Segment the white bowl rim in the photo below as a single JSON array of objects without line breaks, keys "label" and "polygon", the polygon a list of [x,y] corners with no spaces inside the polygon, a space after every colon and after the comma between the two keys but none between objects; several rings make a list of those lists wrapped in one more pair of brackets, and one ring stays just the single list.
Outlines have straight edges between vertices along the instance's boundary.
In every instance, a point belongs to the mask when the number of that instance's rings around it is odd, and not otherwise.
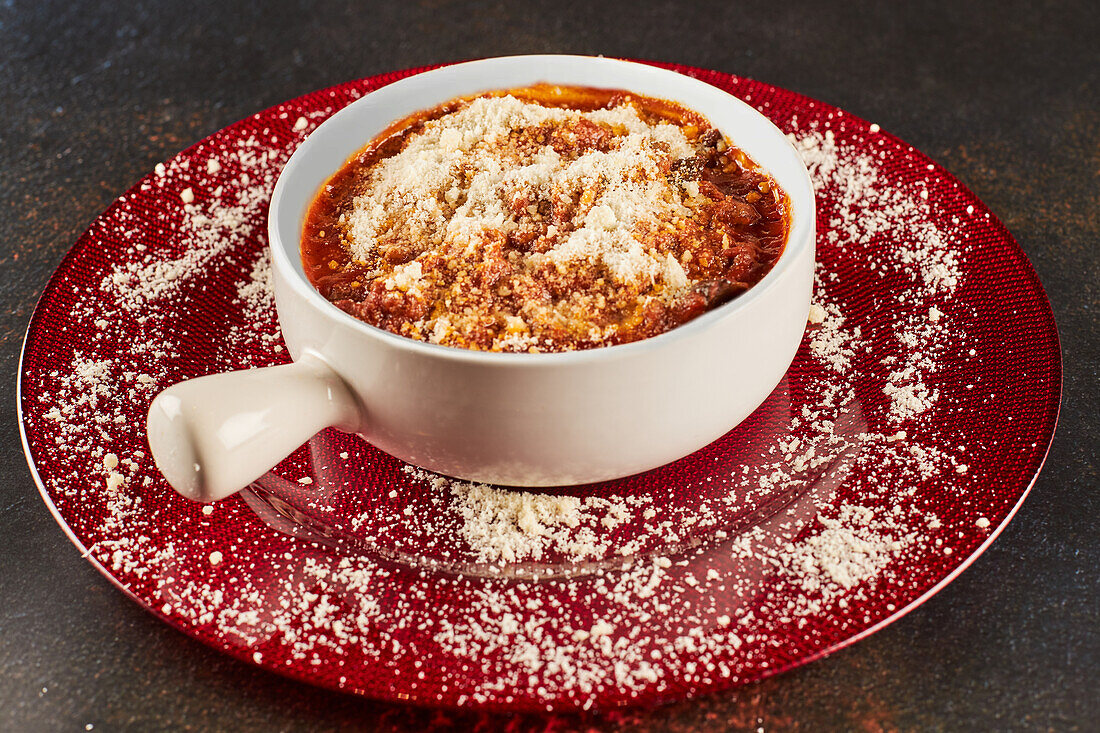
[{"label": "white bowl rim", "polygon": [[[455,63],[416,73],[374,90],[337,111],[310,133],[307,141],[328,122],[378,91],[422,75],[494,62],[545,61],[571,59],[601,64],[638,66],[656,73],[675,75],[678,82],[691,86],[702,85],[728,96],[731,103],[745,107],[756,116],[782,140],[798,162],[803,175],[796,190],[783,185],[791,204],[791,221],[782,253],[764,278],[730,301],[668,331],[632,342],[564,352],[522,353],[482,351],[415,340],[372,325],[347,313],[322,296],[305,275],[291,260],[278,235],[273,213],[277,209],[305,142],[296,149],[280,173],[271,197],[269,213],[269,245],[274,267],[293,274],[286,280],[297,294],[318,305],[325,313],[370,337],[382,339],[391,346],[446,360],[510,367],[536,367],[576,365],[616,358],[624,358],[658,348],[674,345],[674,341],[688,338],[747,308],[772,288],[794,264],[798,250],[814,247],[813,229],[815,208],[814,191],[808,172],[793,146],[779,128],[760,112],[732,94],[703,81],[669,69],[640,62],[608,57],[561,54],[531,54],[498,56]],[[745,151],[753,160],[752,150]],[[294,250],[300,254],[300,243]],[[367,139],[356,150],[367,144]]]}]

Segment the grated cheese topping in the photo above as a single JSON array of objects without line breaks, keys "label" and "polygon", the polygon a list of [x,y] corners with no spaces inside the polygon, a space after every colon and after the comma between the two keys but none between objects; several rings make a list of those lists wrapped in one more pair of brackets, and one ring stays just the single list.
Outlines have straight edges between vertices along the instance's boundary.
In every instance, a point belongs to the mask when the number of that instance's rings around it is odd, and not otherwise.
[{"label": "grated cheese topping", "polygon": [[[684,109],[681,121],[658,118],[629,96],[602,109],[574,109],[506,94],[484,96],[455,103],[456,109],[420,120],[376,142],[349,164],[359,180],[338,206],[337,224],[315,224],[316,239],[339,237],[354,278],[348,287],[327,296],[355,316],[413,338],[468,348],[515,351],[567,350],[645,338],[699,314],[697,286],[722,278],[748,286],[764,275],[779,251],[757,252],[759,207],[772,206],[772,228],[784,229],[782,192],[727,143],[699,116]],[[712,184],[702,166],[730,160],[727,151],[740,157],[738,185],[759,185],[759,191],[734,193]],[[316,285],[339,263],[331,259],[312,276]],[[330,180],[325,192],[336,199],[343,195]],[[702,158],[707,144],[713,158]]]},{"label": "grated cheese topping", "polygon": [[[522,101],[510,96],[477,99],[460,111],[429,122],[400,153],[383,160],[371,174],[368,190],[356,198],[350,220],[352,254],[365,261],[377,242],[396,229],[401,236],[408,230],[437,245],[484,246],[495,233],[515,231],[532,212],[514,212],[517,199],[560,201],[582,196],[574,231],[560,237],[540,259],[564,266],[578,259],[604,263],[616,282],[663,281],[667,273],[673,288],[688,284],[681,267],[641,241],[635,230],[691,215],[680,187],[670,184],[661,170],[662,163],[696,154],[680,127],[667,123],[649,125],[629,106],[585,112]],[[622,131],[613,150],[591,150],[579,156],[563,155],[548,143],[529,151],[525,140],[513,140],[508,132],[515,129],[553,127],[583,119]]]}]

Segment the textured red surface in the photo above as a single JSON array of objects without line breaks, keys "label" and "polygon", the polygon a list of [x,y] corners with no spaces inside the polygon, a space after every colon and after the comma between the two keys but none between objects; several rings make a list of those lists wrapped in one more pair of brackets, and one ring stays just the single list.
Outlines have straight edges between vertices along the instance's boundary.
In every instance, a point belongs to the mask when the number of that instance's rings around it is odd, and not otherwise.
[{"label": "textured red surface", "polygon": [[[560,493],[633,500],[631,517],[600,534],[607,551],[580,564],[560,547],[548,546],[542,556],[502,566],[484,562],[462,538],[444,492],[403,472],[401,463],[350,436],[326,430],[242,496],[220,503],[210,515],[172,492],[145,454],[144,413],[155,390],[190,376],[285,361],[270,306],[251,307],[238,293],[265,244],[266,206],[243,204],[229,237],[199,263],[204,276],[180,281],[169,294],[134,303],[110,278],[120,264],[179,259],[196,240],[181,238],[180,191],[192,187],[196,206],[251,186],[267,190],[304,131],[358,96],[415,72],[388,74],[310,94],[243,120],[179,154],[165,175],[151,174],[109,208],[79,240],[48,284],[30,325],[21,370],[21,406],[27,448],[48,504],[92,562],[145,607],[199,640],[272,670],[324,686],[387,699],[524,709],[656,702],[751,681],[826,654],[903,614],[970,562],[1010,518],[1041,467],[1057,418],[1061,377],[1056,328],[1041,285],[1009,233],[968,190],[909,146],[833,108],[775,87],[715,72],[672,66],[748,100],[785,130],[829,129],[846,147],[874,152],[879,179],[895,191],[926,191],[930,221],[959,253],[960,284],[951,298],[935,299],[902,271],[867,267],[869,249],[886,257],[912,233],[885,231],[860,250],[829,234],[843,228],[844,185],[819,190],[818,259],[825,273],[817,293],[860,329],[859,345],[843,374],[832,373],[810,350],[811,331],[784,381],[752,417],[727,436],[686,459],[640,476]],[[901,517],[892,531],[915,533],[872,578],[822,594],[770,563],[729,549],[742,536],[762,545],[804,540],[815,533],[815,516],[834,514],[847,504]],[[930,386],[940,394],[934,410],[918,419],[892,421],[883,389],[892,356],[902,364],[918,357],[894,338],[904,320],[923,316],[935,304],[952,328],[935,340]],[[806,467],[774,452],[778,441],[814,437],[802,409],[832,421],[845,442],[821,464]],[[124,501],[107,497],[102,458],[106,451],[131,460]],[[662,589],[651,601],[637,593],[638,562],[647,568],[654,557],[671,558]],[[610,618],[622,647],[582,646],[574,634]],[[70,376],[89,360],[103,365],[97,401],[79,400],[90,386]],[[935,453],[929,474],[915,471],[898,445]],[[854,397],[843,411],[830,403],[828,387],[851,389]],[[637,670],[641,658],[653,673],[640,677],[615,672],[616,659]],[[531,626],[514,636],[498,634],[503,617]],[[762,489],[757,480],[779,465],[786,480]],[[59,403],[73,408],[63,422],[48,414]],[[721,616],[733,616],[738,638],[730,640]],[[654,508],[664,527],[645,520],[641,507]],[[634,570],[623,569],[622,547],[635,559]],[[212,156],[221,169],[199,176]],[[916,518],[935,515],[916,531]]]}]

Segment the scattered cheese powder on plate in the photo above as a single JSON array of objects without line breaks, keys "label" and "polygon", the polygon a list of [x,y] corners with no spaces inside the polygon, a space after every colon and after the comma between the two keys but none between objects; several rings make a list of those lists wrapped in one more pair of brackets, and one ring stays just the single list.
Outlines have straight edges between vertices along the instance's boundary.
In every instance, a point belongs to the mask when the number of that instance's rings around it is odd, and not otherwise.
[{"label": "scattered cheese powder on plate", "polygon": [[1053,320],[1034,275],[1006,231],[967,190],[904,143],[833,108],[775,88],[712,72],[683,69],[744,98],[777,121],[806,162],[818,192],[818,269],[805,339],[788,374],[756,413],[728,435],[679,462],[629,479],[584,487],[523,491],[456,481],[409,467],[351,436],[325,430],[246,491],[214,509],[181,499],[162,480],[145,448],[144,415],[155,392],[185,377],[286,361],[274,310],[264,231],[268,199],[278,173],[307,132],[336,109],[396,77],[381,77],[326,90],[251,116],[159,166],[93,223],[48,285],[29,329],[21,372],[21,407],[27,448],[44,495],[92,562],[175,627],[240,659],[324,686],[388,699],[514,709],[577,708],[665,700],[751,681],[817,656],[908,610],[971,557],[1013,513],[1045,455],[1057,411],[1061,369]]}]

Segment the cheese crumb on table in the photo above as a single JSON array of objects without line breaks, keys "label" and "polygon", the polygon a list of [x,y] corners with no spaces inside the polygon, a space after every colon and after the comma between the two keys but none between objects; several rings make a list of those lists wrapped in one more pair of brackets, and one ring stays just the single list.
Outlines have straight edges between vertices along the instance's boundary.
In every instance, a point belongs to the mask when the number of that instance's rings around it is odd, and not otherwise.
[{"label": "cheese crumb on table", "polygon": [[123,474],[113,471],[108,474],[106,481],[106,487],[108,492],[114,492],[124,485],[126,480]]}]

